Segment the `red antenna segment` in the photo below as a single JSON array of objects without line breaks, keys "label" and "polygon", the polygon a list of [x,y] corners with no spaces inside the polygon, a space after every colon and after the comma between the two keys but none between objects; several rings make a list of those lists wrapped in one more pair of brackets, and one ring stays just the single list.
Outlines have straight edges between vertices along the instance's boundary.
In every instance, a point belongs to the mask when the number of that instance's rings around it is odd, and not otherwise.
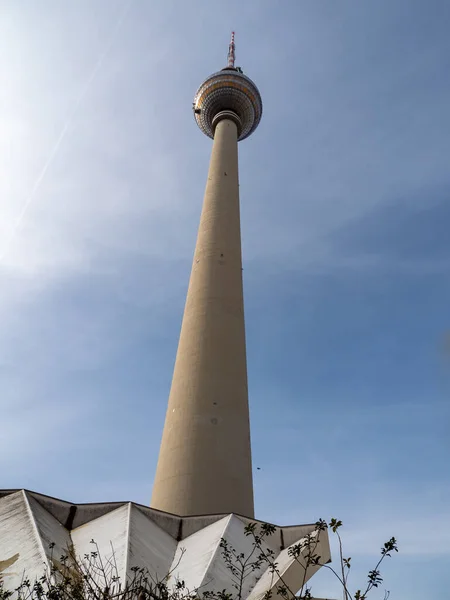
[{"label": "red antenna segment", "polygon": [[234,41],[235,33],[234,30],[231,34],[231,40],[229,46],[227,67],[230,68],[234,68],[235,66],[235,43]]}]

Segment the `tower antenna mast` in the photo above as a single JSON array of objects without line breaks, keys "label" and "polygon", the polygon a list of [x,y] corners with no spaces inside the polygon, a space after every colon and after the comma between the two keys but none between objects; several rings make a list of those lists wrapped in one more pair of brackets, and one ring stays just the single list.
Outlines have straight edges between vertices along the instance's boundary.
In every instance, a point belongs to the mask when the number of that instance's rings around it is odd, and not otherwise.
[{"label": "tower antenna mast", "polygon": [[234,39],[235,37],[235,33],[234,30],[231,34],[231,40],[229,46],[227,67],[230,68],[235,68],[235,43]]}]

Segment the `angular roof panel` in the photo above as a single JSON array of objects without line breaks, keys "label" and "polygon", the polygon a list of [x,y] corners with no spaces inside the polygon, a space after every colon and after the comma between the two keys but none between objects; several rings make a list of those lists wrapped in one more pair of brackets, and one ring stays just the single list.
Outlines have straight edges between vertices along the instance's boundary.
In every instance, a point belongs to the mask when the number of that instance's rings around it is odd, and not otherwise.
[{"label": "angular roof panel", "polygon": [[[160,580],[172,571],[170,582],[175,583],[177,579],[184,580],[187,590],[233,590],[230,575],[220,545],[223,537],[237,552],[247,556],[253,549],[252,537],[245,534],[245,526],[253,520],[237,515],[210,515],[183,518],[132,503],[103,503],[77,505],[25,490],[0,490],[0,574],[7,589],[13,589],[21,583],[24,573],[32,581],[42,576],[46,568],[58,563],[61,556],[71,551],[81,558],[97,550],[109,571],[115,567],[123,585],[132,575],[132,567],[145,567],[155,580]],[[297,592],[304,580],[304,567],[289,556],[288,548],[315,530],[313,524],[290,527],[278,527],[274,535],[264,539],[263,548],[274,552],[283,579]],[[244,582],[243,597],[253,600],[259,600],[270,588],[273,592],[273,600],[277,598],[276,590],[277,578],[264,567],[251,573]],[[327,532],[321,532],[317,548],[323,562],[329,562],[330,556]],[[309,567],[306,580],[318,569]]]}]

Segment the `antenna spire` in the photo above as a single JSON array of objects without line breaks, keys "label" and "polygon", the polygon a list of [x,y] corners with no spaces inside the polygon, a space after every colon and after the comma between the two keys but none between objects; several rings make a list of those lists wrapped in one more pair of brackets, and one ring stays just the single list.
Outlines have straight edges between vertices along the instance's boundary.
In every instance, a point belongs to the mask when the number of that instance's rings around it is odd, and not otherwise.
[{"label": "antenna spire", "polygon": [[234,30],[231,34],[231,40],[229,46],[227,67],[230,68],[234,68],[235,66],[235,44],[234,37],[235,39],[235,34]]}]

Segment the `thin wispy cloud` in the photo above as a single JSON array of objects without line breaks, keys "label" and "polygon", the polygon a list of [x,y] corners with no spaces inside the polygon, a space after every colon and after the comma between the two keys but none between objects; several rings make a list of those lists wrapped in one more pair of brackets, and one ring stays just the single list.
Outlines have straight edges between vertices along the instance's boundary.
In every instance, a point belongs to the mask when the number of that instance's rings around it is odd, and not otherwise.
[{"label": "thin wispy cloud", "polygon": [[43,180],[52,164],[77,113],[84,99],[87,94],[112,46],[131,5],[132,0],[129,0],[119,18],[107,43],[106,47],[95,64],[79,94],[75,99],[73,107],[52,149],[48,158],[45,163],[34,184],[30,193],[27,197],[20,212],[2,251],[0,255],[0,264],[8,252],[11,244],[25,216],[27,211],[37,192]]}]

